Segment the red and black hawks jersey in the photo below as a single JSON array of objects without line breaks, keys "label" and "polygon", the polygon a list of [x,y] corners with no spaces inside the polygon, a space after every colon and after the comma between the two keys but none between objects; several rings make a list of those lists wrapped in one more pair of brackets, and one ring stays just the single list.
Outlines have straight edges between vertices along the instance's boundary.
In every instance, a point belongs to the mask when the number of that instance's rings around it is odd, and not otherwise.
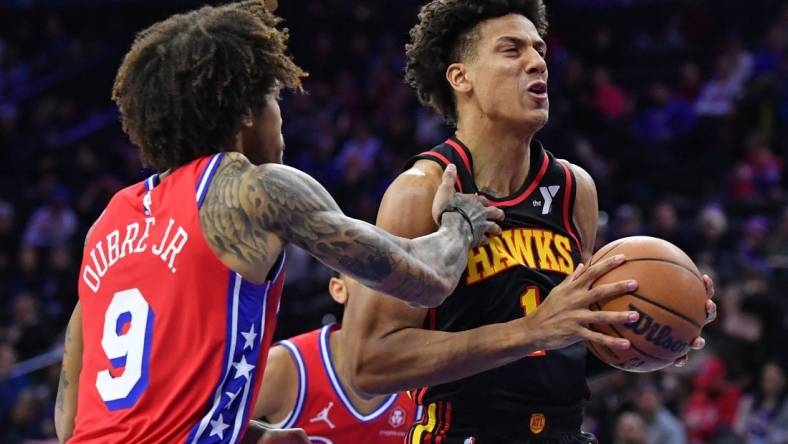
[{"label": "red and black hawks jersey", "polygon": [[[426,322],[428,328],[446,331],[462,331],[490,324],[506,322],[529,314],[546,298],[551,290],[573,271],[581,259],[580,237],[572,219],[575,196],[575,177],[566,163],[559,161],[538,142],[533,141],[530,151],[530,170],[524,183],[513,195],[504,198],[486,197],[505,212],[505,220],[500,224],[503,232],[488,244],[469,251],[467,268],[455,292],[439,308],[430,310]],[[579,427],[583,401],[589,396],[585,375],[586,345],[579,343],[561,350],[540,352],[505,366],[454,382],[420,389],[413,393],[416,401],[425,406],[436,403],[444,410],[448,407],[454,418],[491,418],[518,417],[527,423],[531,415],[544,415],[549,423],[552,416],[561,416],[560,422],[565,423],[570,417],[576,419]],[[455,163],[458,173],[457,189],[464,193],[479,193],[474,181],[474,165],[471,153],[457,138],[451,138],[442,144],[411,159],[407,166],[411,166],[419,159],[433,160],[444,167],[449,163]]]}]

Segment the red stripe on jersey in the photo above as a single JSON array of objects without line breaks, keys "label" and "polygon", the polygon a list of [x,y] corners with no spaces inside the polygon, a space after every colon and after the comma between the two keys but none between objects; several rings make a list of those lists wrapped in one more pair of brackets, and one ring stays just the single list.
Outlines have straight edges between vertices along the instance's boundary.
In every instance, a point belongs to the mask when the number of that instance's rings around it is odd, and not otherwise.
[{"label": "red stripe on jersey", "polygon": [[473,175],[471,168],[470,162],[468,157],[464,150],[456,142],[451,139],[449,139],[444,142],[449,145],[459,154],[462,159],[465,166],[469,174]]},{"label": "red stripe on jersey", "polygon": [[419,389],[419,391],[418,396],[416,401],[417,405],[423,405],[423,398],[427,390],[427,387]]},{"label": "red stripe on jersey", "polygon": [[436,311],[438,311],[434,308],[430,308],[428,311],[428,328],[431,330],[436,330],[437,328]]},{"label": "red stripe on jersey", "polygon": [[450,429],[451,425],[452,417],[452,406],[451,402],[441,402],[444,406],[444,413],[441,425],[438,431],[436,440],[436,444],[442,444],[444,439],[447,438],[447,434]]},{"label": "red stripe on jersey", "polygon": [[[445,167],[452,163],[450,160],[440,153],[433,151],[430,151],[419,154],[422,156],[430,156],[434,157],[443,163]],[[456,181],[459,192],[462,193],[462,186],[460,181],[459,174],[457,174]]]},{"label": "red stripe on jersey", "polygon": [[582,246],[580,241],[573,228],[573,224],[569,214],[569,210],[571,195],[571,190],[573,183],[571,172],[564,162],[559,162],[564,169],[566,178],[564,199],[563,206],[563,216],[566,229],[575,242],[582,256]]},{"label": "red stripe on jersey", "polygon": [[491,206],[500,207],[509,207],[518,205],[526,199],[535,190],[547,171],[549,163],[549,157],[545,153],[543,156],[543,161],[539,171],[533,181],[521,195],[513,199],[502,202],[489,201]]}]

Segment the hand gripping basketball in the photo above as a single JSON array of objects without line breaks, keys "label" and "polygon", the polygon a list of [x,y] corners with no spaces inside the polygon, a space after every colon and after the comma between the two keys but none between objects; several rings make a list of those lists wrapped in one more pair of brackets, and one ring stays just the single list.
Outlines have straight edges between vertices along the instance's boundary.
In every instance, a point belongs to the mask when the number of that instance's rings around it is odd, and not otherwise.
[{"label": "hand gripping basketball", "polygon": [[445,169],[442,177],[442,181],[433,199],[432,212],[433,218],[438,225],[442,224],[442,217],[445,213],[456,212],[460,214],[470,226],[472,233],[472,247],[488,243],[488,236],[494,236],[501,233],[501,229],[495,221],[501,221],[504,217],[503,210],[490,206],[488,201],[484,197],[457,193],[454,188],[457,177],[456,165],[450,164]]},{"label": "hand gripping basketball", "polygon": [[613,337],[590,330],[587,326],[592,323],[625,324],[638,321],[639,314],[634,311],[611,312],[607,311],[593,311],[588,309],[589,305],[603,299],[628,293],[637,289],[637,282],[633,280],[626,280],[598,286],[590,290],[592,283],[601,276],[624,263],[624,255],[616,255],[587,267],[580,263],[575,272],[555,287],[541,305],[529,316],[522,318],[532,339],[533,350],[548,350],[562,348],[584,340],[591,341],[615,349],[627,350],[631,345],[629,340]]}]

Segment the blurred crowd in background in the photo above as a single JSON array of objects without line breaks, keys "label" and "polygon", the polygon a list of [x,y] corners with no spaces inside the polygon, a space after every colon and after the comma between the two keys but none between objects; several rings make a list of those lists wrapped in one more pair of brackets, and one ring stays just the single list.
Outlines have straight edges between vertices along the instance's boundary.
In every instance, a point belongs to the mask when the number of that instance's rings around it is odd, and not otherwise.
[{"label": "blurred crowd in background", "polygon": [[[785,166],[788,155],[788,6],[778,0],[565,0],[549,2],[550,123],[537,137],[558,156],[583,166],[596,180],[600,198],[599,246],[620,237],[642,234],[661,237],[681,246],[716,283],[719,319],[705,329],[708,347],[692,355],[688,367],[641,375],[619,372],[593,381],[585,428],[599,435],[600,442],[621,444],[788,443],[788,346],[788,191]],[[52,417],[60,363],[27,361],[61,346],[64,327],[77,299],[76,284],[84,235],[114,192],[147,176],[135,149],[121,131],[116,110],[108,98],[115,72],[136,31],[172,13],[200,5],[196,2],[0,0],[0,442],[13,443],[54,438]],[[287,164],[305,170],[326,186],[347,214],[373,222],[381,195],[409,157],[442,142],[450,132],[437,115],[419,105],[412,90],[402,81],[407,30],[414,24],[420,1],[282,0],[278,13],[287,20],[295,60],[310,72],[306,95],[285,95],[282,102]],[[289,250],[288,279],[276,337],[288,337],[342,317],[325,291],[330,272],[301,251]]]}]

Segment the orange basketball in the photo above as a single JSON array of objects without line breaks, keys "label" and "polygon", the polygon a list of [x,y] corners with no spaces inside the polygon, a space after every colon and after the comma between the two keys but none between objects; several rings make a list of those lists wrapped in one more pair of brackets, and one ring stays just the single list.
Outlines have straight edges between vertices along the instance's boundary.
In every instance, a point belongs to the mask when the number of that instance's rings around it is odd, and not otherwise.
[{"label": "orange basketball", "polygon": [[616,350],[587,341],[588,348],[601,360],[614,367],[631,372],[648,372],[667,367],[676,359],[687,353],[693,340],[698,337],[706,318],[706,294],[702,276],[694,263],[681,249],[662,239],[643,236],[634,236],[617,240],[600,249],[592,258],[591,265],[614,254],[625,254],[625,263],[600,277],[591,287],[635,278],[639,285],[635,292],[602,300],[591,305],[590,310],[639,311],[640,317],[636,323],[626,325],[592,324],[590,328],[601,333],[630,340],[632,345],[629,350]]}]

